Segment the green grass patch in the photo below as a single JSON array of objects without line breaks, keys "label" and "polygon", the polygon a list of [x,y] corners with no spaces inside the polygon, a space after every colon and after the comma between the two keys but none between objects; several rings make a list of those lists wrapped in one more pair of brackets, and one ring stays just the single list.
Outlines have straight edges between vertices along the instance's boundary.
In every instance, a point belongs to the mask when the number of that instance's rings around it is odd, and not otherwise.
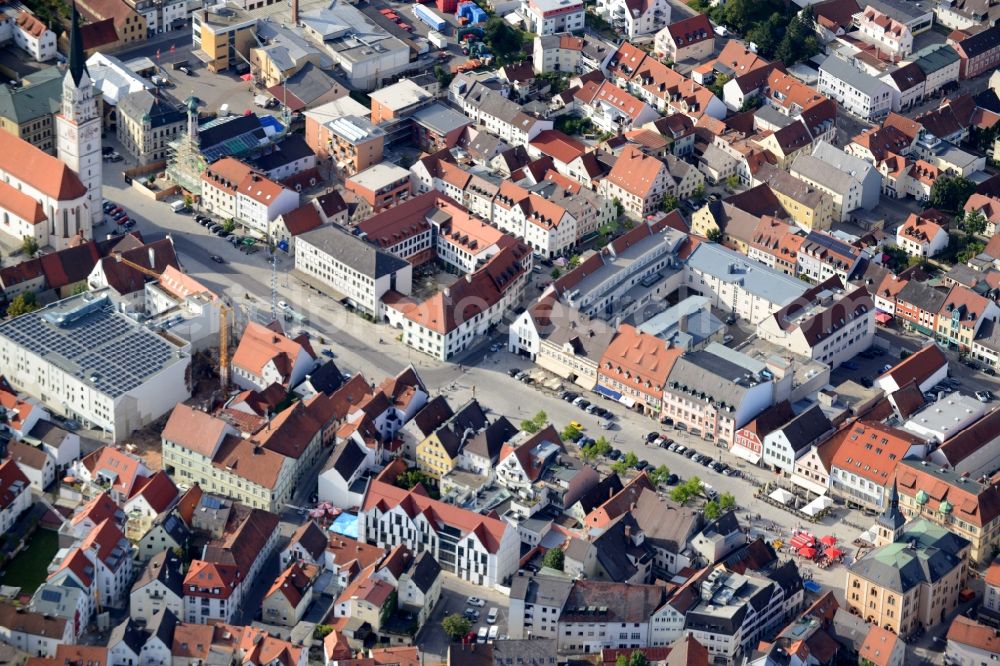
[{"label": "green grass patch", "polygon": [[31,595],[47,579],[47,568],[59,549],[57,531],[39,528],[33,535],[27,548],[20,553],[6,565],[4,573],[0,578],[0,585],[6,585],[20,587],[22,594]]}]

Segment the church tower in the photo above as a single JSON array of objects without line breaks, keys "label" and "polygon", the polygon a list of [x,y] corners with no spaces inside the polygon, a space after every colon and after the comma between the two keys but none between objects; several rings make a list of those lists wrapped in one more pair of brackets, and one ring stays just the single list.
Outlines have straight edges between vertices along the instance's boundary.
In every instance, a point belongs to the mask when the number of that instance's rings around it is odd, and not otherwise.
[{"label": "church tower", "polygon": [[70,238],[78,233],[85,238],[92,238],[92,226],[101,222],[103,215],[102,200],[101,118],[91,79],[86,68],[78,12],[74,1],[72,8],[68,69],[63,82],[61,112],[56,116],[57,136],[57,157],[77,174],[88,193],[87,211],[76,224],[76,228],[63,228],[59,223],[68,221],[52,221],[57,227],[51,231],[56,237]]},{"label": "church tower", "polygon": [[876,541],[875,546],[879,547],[893,543],[899,539],[906,521],[899,509],[899,497],[896,485],[894,481],[889,502],[884,511],[877,520],[876,527]]}]

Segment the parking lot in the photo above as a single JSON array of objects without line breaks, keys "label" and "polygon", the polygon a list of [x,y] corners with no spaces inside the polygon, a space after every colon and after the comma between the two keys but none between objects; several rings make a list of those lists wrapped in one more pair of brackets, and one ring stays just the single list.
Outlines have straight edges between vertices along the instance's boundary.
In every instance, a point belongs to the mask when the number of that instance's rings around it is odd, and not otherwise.
[{"label": "parking lot", "polygon": [[[416,637],[416,642],[420,644],[423,652],[443,659],[447,658],[447,648],[451,641],[441,627],[442,620],[447,616],[455,613],[462,614],[471,607],[480,614],[475,622],[470,620],[474,633],[483,627],[497,626],[497,637],[507,636],[509,598],[500,592],[473,584],[448,573],[442,573],[443,579],[441,598],[424,627]],[[487,624],[487,615],[492,608],[497,608],[497,622],[493,625]],[[467,602],[468,597],[475,597],[482,600],[483,605],[472,607]]]}]

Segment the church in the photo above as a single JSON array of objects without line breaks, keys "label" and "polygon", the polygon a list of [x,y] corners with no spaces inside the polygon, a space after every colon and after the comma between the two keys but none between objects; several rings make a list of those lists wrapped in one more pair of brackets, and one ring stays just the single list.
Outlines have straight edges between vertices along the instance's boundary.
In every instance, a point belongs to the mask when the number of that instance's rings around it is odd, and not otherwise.
[{"label": "church", "polygon": [[0,132],[0,230],[15,245],[27,236],[33,238],[40,248],[62,250],[92,237],[92,230],[103,218],[102,200],[101,119],[91,80],[86,68],[78,14],[74,3],[73,8],[68,65],[63,84],[61,111],[56,117],[57,158],[45,153],[26,141],[5,132]]}]

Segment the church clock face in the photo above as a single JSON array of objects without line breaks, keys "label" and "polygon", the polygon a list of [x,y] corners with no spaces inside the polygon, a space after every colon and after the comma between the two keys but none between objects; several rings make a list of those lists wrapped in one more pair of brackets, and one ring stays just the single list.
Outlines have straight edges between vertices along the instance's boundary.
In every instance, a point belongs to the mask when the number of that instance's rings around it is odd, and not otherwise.
[{"label": "church clock face", "polygon": [[99,135],[99,129],[97,124],[90,124],[80,130],[81,139],[84,141],[94,141],[98,139]]},{"label": "church clock face", "polygon": [[77,130],[75,126],[70,124],[66,126],[66,136],[69,141],[75,142],[77,139]]}]

